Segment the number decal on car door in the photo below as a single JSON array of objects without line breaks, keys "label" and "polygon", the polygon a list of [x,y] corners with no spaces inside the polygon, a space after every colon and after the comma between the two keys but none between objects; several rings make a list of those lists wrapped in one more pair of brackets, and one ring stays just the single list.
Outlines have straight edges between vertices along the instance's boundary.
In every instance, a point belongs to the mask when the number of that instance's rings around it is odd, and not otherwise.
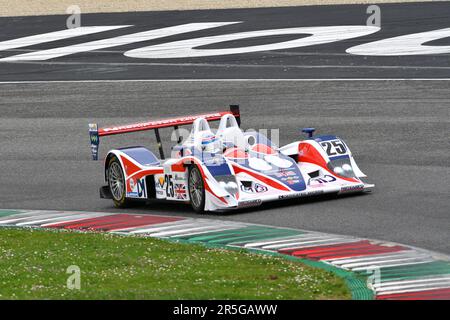
[{"label": "number decal on car door", "polygon": [[167,174],[165,175],[166,191],[166,197],[171,198],[175,197],[174,196],[174,187],[172,179],[172,175]]},{"label": "number decal on car door", "polygon": [[321,145],[326,152],[328,156],[333,156],[346,154],[347,150],[345,145],[341,140],[337,139],[335,140],[329,141],[325,141],[321,142]]}]

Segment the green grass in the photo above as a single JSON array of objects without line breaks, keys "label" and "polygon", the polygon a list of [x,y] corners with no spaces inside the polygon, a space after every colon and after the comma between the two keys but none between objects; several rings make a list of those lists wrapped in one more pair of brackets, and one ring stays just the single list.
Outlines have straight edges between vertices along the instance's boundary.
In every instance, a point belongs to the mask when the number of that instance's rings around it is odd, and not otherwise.
[{"label": "green grass", "polygon": [[[349,299],[351,295],[343,279],[337,277],[331,273],[280,258],[238,251],[209,248],[199,245],[184,244],[149,238],[117,236],[103,233],[89,233],[2,228],[0,232],[0,299]],[[66,285],[67,279],[71,274],[66,274],[66,269],[71,265],[77,265],[81,270],[81,290],[69,290]]]}]

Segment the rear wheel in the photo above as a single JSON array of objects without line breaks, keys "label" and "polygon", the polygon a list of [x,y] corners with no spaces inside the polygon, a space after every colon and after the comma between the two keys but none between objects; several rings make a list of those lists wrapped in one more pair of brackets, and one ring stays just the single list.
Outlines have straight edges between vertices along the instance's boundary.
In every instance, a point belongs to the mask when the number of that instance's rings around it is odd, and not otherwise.
[{"label": "rear wheel", "polygon": [[119,208],[127,207],[130,203],[126,198],[126,187],[124,174],[121,166],[120,162],[117,157],[114,156],[109,159],[107,171],[108,183],[113,199],[114,205]]},{"label": "rear wheel", "polygon": [[199,169],[197,166],[192,166],[189,170],[188,182],[189,190],[190,201],[193,208],[197,213],[203,213],[205,206],[205,191],[203,178]]}]

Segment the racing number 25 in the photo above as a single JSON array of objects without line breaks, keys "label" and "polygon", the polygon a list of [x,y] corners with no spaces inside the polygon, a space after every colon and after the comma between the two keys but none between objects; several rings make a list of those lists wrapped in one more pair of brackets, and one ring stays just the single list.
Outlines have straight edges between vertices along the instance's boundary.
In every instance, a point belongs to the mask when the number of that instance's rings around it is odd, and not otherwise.
[{"label": "racing number 25", "polygon": [[169,197],[174,197],[174,184],[173,186],[172,176],[168,174],[165,175],[166,187],[166,196]]},{"label": "racing number 25", "polygon": [[321,142],[322,147],[324,148],[327,153],[328,156],[332,156],[345,154],[347,151],[345,146],[342,141],[338,140],[334,140],[332,141],[325,141]]}]

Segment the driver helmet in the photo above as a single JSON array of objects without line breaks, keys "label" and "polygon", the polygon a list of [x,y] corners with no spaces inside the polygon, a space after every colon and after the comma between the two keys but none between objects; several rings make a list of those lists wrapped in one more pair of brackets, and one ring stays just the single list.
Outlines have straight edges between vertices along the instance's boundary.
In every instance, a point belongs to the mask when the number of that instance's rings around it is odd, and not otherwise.
[{"label": "driver helmet", "polygon": [[213,134],[208,133],[203,136],[202,137],[201,142],[202,150],[209,153],[219,153],[221,150],[221,141]]}]

